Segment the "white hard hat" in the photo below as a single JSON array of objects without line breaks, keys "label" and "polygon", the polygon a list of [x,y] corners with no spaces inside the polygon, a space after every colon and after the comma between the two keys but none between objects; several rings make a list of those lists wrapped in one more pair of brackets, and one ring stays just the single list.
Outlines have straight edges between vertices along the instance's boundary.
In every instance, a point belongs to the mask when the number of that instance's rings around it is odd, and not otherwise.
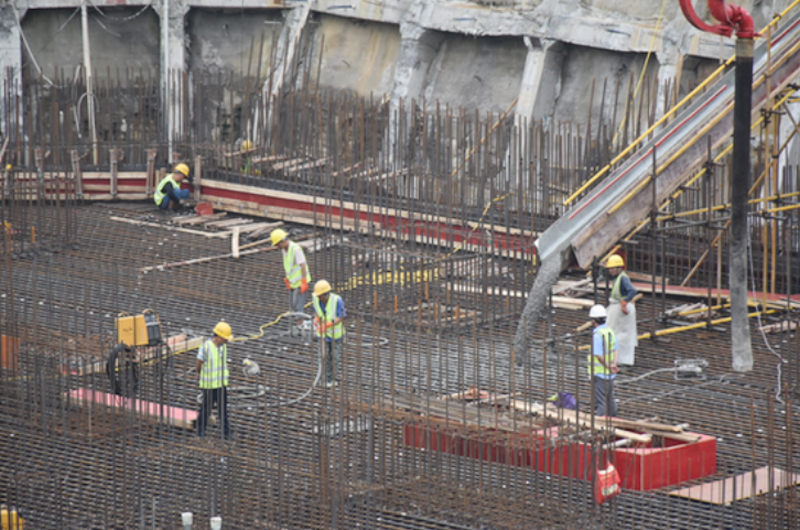
[{"label": "white hard hat", "polygon": [[589,313],[589,317],[594,319],[601,318],[607,318],[607,313],[605,307],[602,305],[597,304],[597,305],[592,306]]}]

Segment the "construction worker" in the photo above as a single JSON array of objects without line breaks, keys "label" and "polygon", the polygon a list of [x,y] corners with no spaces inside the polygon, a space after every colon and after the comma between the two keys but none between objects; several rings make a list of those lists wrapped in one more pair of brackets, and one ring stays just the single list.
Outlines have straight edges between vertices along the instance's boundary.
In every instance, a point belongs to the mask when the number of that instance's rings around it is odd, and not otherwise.
[{"label": "construction worker", "polygon": [[241,145],[241,152],[244,157],[241,170],[243,174],[250,174],[253,170],[253,166],[251,153],[250,153],[253,149],[253,142],[249,140],[244,140]]},{"label": "construction worker", "polygon": [[199,386],[202,393],[202,401],[197,421],[197,432],[199,437],[204,437],[209,417],[215,402],[217,406],[218,417],[223,430],[223,434],[226,439],[231,435],[229,419],[227,412],[227,391],[229,376],[227,348],[227,342],[233,339],[231,326],[225,322],[221,321],[213,328],[213,336],[200,346],[198,353],[196,368],[198,375]]},{"label": "construction worker", "polygon": [[336,385],[336,370],[341,361],[345,328],[343,322],[346,317],[346,311],[343,299],[339,295],[332,293],[330,283],[323,279],[315,284],[312,298],[315,315],[314,321],[317,338],[326,337],[322,344],[325,380],[324,385],[329,388]]},{"label": "construction worker", "polygon": [[180,184],[185,180],[191,183],[189,166],[184,163],[180,163],[175,166],[173,173],[167,175],[161,180],[157,186],[153,197],[156,205],[165,210],[171,207],[175,209],[180,207],[180,201],[189,198],[190,191],[181,189]]},{"label": "construction worker", "polygon": [[591,378],[595,403],[595,413],[600,416],[617,416],[616,402],[614,396],[614,380],[619,370],[617,366],[617,357],[618,353],[615,335],[611,328],[606,324],[607,312],[603,306],[598,304],[591,307],[589,315],[593,323],[592,346],[592,352],[588,359],[589,363],[588,371]]},{"label": "construction worker", "polygon": [[[275,229],[270,233],[271,243],[281,249],[285,274],[285,283],[289,293],[289,312],[303,313],[306,302],[306,294],[311,277],[303,250],[297,243],[289,240],[287,232],[281,229]],[[296,335],[300,335],[304,319],[299,317],[296,321],[297,328],[291,332]]]},{"label": "construction worker", "polygon": [[633,300],[638,293],[624,270],[624,259],[620,256],[615,254],[610,256],[605,266],[613,282],[607,310],[608,315],[607,324],[615,333],[619,349],[619,366],[633,366],[635,358],[635,349],[638,344],[638,339],[635,304]]}]

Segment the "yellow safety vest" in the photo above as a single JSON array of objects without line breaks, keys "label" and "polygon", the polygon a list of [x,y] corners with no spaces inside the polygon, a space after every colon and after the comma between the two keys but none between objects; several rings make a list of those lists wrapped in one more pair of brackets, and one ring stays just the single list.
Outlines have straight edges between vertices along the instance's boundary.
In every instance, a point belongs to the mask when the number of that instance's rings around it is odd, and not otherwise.
[{"label": "yellow safety vest", "polygon": [[173,177],[173,173],[167,175],[161,180],[157,186],[153,196],[156,205],[160,206],[163,199],[167,194],[163,192],[163,188],[167,183],[171,183],[174,189],[176,190],[180,188],[180,185],[175,181]]},{"label": "yellow safety vest", "polygon": [[[319,299],[316,295],[313,295],[313,305],[316,315],[324,322],[333,322],[337,317],[336,310],[340,296],[333,293],[330,293],[324,312],[320,304]],[[335,340],[341,339],[345,333],[344,323],[342,321],[326,330],[325,337]],[[320,335],[317,331],[317,336],[321,336]]]},{"label": "yellow safety vest", "polygon": [[[286,277],[289,281],[292,289],[296,289],[301,285],[302,275],[302,266],[295,264],[295,253],[299,252],[302,254],[303,250],[297,243],[290,241],[287,249],[283,253],[283,263]],[[309,284],[311,281],[311,277],[307,262],[306,264],[306,279]]]},{"label": "yellow safety vest", "polygon": [[[607,327],[596,330],[602,336],[604,349],[603,359],[608,366],[613,362],[613,355],[616,341],[614,333],[610,328]],[[590,375],[608,375],[612,373],[597,359],[597,355],[590,354],[587,359],[589,363],[588,372]],[[593,363],[594,368],[591,367]]]},{"label": "yellow safety vest", "polygon": [[614,281],[611,292],[610,297],[612,299],[621,300],[620,285],[621,287],[621,280],[623,276],[627,277],[627,274],[623,271],[617,275]]},{"label": "yellow safety vest", "polygon": [[220,348],[217,348],[212,339],[208,339],[201,347],[205,359],[201,370],[199,386],[203,389],[214,389],[228,386],[229,372],[227,362],[227,343]]}]

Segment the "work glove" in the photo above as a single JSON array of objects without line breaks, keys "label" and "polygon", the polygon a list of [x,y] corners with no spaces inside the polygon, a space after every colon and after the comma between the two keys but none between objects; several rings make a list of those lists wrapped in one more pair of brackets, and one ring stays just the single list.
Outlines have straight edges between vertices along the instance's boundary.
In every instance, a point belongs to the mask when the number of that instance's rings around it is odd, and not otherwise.
[{"label": "work glove", "polygon": [[319,333],[323,332],[321,330],[321,322],[319,318],[320,317],[314,317],[314,326],[317,332]]},{"label": "work glove", "polygon": [[326,323],[322,325],[322,331],[320,332],[324,333],[330,328],[334,325],[333,324],[332,322],[326,322]]},{"label": "work glove", "polygon": [[621,300],[621,302],[620,303],[622,312],[627,315],[628,313],[627,306],[628,302],[625,300]]},{"label": "work glove", "polygon": [[291,284],[288,278],[284,278],[285,284],[287,288],[287,289],[291,290]]},{"label": "work glove", "polygon": [[303,295],[304,294],[307,292],[308,288],[308,283],[305,277],[301,281],[300,291]]}]

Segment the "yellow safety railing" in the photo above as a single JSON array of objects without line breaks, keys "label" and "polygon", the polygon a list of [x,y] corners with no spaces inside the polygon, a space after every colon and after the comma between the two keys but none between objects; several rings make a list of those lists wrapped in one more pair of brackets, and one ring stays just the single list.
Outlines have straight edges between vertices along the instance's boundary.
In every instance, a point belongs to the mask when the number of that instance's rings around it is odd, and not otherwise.
[{"label": "yellow safety railing", "polygon": [[[694,97],[706,88],[711,82],[716,80],[735,60],[736,56],[734,54],[707,78],[668,111],[655,123],[630,144],[607,164],[579,187],[574,193],[564,200],[563,205],[567,206],[582,194],[599,179],[605,175],[614,165],[624,158],[653,132],[675,114]],[[766,33],[795,7],[800,4],[800,0],[796,0],[780,13],[776,15],[770,23],[762,29],[760,33]]]}]

